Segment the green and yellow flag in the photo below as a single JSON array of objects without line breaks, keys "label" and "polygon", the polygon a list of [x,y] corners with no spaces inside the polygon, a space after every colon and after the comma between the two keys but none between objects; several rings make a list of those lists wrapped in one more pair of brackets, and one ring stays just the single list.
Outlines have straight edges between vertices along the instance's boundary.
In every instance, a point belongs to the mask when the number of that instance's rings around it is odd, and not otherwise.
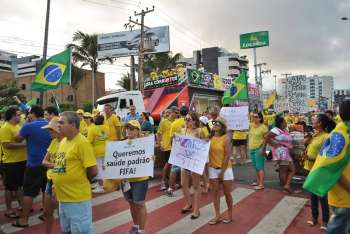
[{"label": "green and yellow flag", "polygon": [[306,179],[304,183],[303,188],[321,197],[325,196],[330,189],[337,183],[350,159],[350,149],[349,145],[350,141],[349,139],[350,135],[350,126],[347,126],[344,122],[340,122],[336,127],[331,133],[328,139],[324,143],[317,158],[313,167]]},{"label": "green and yellow flag", "polygon": [[270,108],[270,106],[274,103],[277,98],[277,94],[276,91],[273,91],[272,93],[267,100],[264,101],[264,109],[266,109]]},{"label": "green and yellow flag", "polygon": [[232,83],[230,87],[226,90],[221,100],[224,105],[232,103],[235,100],[247,100],[248,98],[248,89],[246,73],[244,72],[242,72]]},{"label": "green and yellow flag", "polygon": [[64,51],[51,57],[47,60],[45,64],[43,64],[39,72],[36,76],[32,84],[32,90],[38,91],[42,91],[56,89],[59,84],[69,84],[71,80],[71,49],[69,48]]}]

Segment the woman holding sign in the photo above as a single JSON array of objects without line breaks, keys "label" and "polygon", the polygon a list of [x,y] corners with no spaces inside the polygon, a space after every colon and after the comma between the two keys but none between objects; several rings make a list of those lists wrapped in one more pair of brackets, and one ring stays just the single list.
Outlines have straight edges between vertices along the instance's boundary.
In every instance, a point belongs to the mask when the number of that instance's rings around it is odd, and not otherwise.
[{"label": "woman holding sign", "polygon": [[[146,194],[148,189],[148,183],[149,177],[141,177],[137,178],[130,178],[123,182],[123,192],[125,199],[129,202],[131,215],[132,216],[134,225],[127,233],[144,233],[147,212],[146,208],[145,203]],[[140,123],[136,120],[131,120],[125,125],[126,130],[126,134],[127,140],[135,139],[141,137],[140,133],[141,129]]]},{"label": "woman holding sign", "polygon": [[[210,221],[209,224],[212,225],[218,224],[220,222],[227,224],[232,222],[232,212],[233,202],[231,194],[233,183],[233,172],[231,163],[230,158],[232,150],[231,146],[231,142],[227,134],[227,127],[226,123],[224,119],[219,117],[213,121],[213,126],[211,134],[211,138],[209,154],[209,178],[214,198],[213,202],[215,211],[215,218]],[[224,193],[228,209],[228,217],[221,219],[220,212],[220,181],[222,181]]]},{"label": "woman holding sign", "polygon": [[[181,169],[181,184],[186,203],[185,207],[180,212],[184,214],[188,212],[192,209],[192,205],[189,186],[190,176],[192,179],[192,186],[194,191],[193,210],[193,214],[191,215],[191,219],[196,219],[200,216],[199,207],[199,202],[201,193],[200,188],[200,180],[202,175],[195,173],[185,169]],[[196,113],[188,113],[185,118],[185,127],[181,129],[180,134],[197,138],[201,138],[201,130],[199,127],[199,119]]]}]

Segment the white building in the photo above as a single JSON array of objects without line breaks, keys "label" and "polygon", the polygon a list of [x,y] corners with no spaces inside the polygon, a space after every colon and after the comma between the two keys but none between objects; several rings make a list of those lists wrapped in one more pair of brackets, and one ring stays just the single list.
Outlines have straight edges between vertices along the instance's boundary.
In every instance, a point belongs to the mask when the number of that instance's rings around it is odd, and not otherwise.
[{"label": "white building", "polygon": [[[278,86],[277,91],[279,96],[287,99],[290,110],[291,111],[305,112],[313,110],[318,110],[333,109],[334,94],[334,78],[331,76],[319,76],[315,75],[310,77],[303,76],[291,76],[286,79],[284,78],[278,80]],[[314,103],[315,105],[311,104]]]},{"label": "white building", "polygon": [[227,54],[223,56],[218,57],[218,68],[219,76],[222,77],[229,77],[227,76],[233,77],[237,77],[240,73],[242,71],[248,71],[248,61],[246,57],[244,56],[240,56],[236,53],[230,53],[232,54]]},{"label": "white building", "polygon": [[0,50],[0,71],[11,72],[14,70],[14,63],[17,58],[17,55],[12,53],[7,52],[2,50]]},{"label": "white building", "polygon": [[35,75],[40,67],[41,59],[39,56],[32,55],[34,56],[30,56],[19,58],[17,59],[16,68],[16,72],[15,70],[16,77],[26,76],[31,75]]}]

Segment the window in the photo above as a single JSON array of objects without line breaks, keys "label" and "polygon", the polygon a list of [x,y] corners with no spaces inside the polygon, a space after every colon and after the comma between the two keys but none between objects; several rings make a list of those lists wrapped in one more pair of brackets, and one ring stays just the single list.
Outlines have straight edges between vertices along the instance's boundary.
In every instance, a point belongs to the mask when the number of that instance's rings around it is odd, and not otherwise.
[{"label": "window", "polygon": [[26,90],[26,84],[22,84],[21,87],[22,90]]},{"label": "window", "polygon": [[133,105],[133,99],[129,99],[129,102],[130,106]]},{"label": "window", "polygon": [[124,109],[128,107],[127,106],[126,99],[120,99],[119,109],[120,107],[120,109]]},{"label": "window", "polygon": [[68,95],[67,98],[68,101],[72,102],[74,100],[73,95]]}]

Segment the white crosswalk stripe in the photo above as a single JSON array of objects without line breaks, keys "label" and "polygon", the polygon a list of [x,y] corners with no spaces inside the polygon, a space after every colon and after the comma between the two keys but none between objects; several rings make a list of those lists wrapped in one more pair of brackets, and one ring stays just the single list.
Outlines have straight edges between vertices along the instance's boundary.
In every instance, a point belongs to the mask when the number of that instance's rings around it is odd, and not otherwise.
[{"label": "white crosswalk stripe", "polygon": [[[213,207],[212,203],[211,203],[199,209],[201,214],[199,218],[195,220],[191,220],[189,216],[186,216],[178,221],[161,230],[158,234],[168,234],[172,233],[183,234],[191,233],[201,227],[207,223],[212,219],[214,214]],[[234,204],[240,203],[240,201],[255,191],[251,189],[241,188],[236,188],[231,193],[233,197]],[[225,198],[223,195],[220,199],[221,206],[220,207],[220,212],[222,213],[227,209],[225,204]]]}]

